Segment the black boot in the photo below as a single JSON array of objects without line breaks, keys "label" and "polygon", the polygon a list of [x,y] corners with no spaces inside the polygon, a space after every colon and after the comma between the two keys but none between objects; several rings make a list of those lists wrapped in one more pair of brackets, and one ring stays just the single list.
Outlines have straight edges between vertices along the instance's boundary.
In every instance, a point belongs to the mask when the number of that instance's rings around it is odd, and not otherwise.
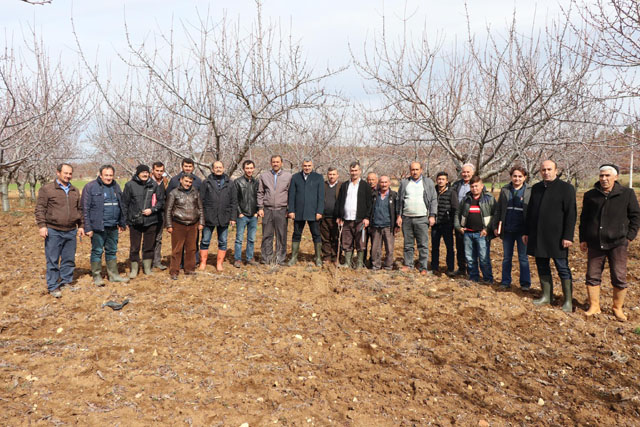
[{"label": "black boot", "polygon": [[93,279],[94,285],[100,287],[104,286],[104,282],[101,275],[102,270],[102,266],[101,261],[96,261],[98,262],[91,262],[91,271]]},{"label": "black boot", "polygon": [[344,253],[344,257],[345,261],[344,264],[339,264],[339,267],[344,268],[351,268],[352,266],[352,262],[351,264],[353,253],[353,251],[345,251]]},{"label": "black boot", "polygon": [[561,282],[564,298],[564,303],[562,307],[562,310],[569,313],[573,311],[572,302],[572,279],[562,279]]},{"label": "black boot", "polygon": [[316,242],[318,243],[314,243],[315,253],[315,265],[321,268],[323,264],[322,259],[322,242]]},{"label": "black boot", "polygon": [[289,262],[288,261],[288,266],[293,266],[297,263],[298,253],[299,255],[300,242],[292,242],[292,249],[291,258]]},{"label": "black boot", "polygon": [[551,276],[541,276],[539,277],[542,290],[542,294],[541,298],[535,300],[532,302],[536,305],[546,305],[551,304],[553,292],[553,285]]}]

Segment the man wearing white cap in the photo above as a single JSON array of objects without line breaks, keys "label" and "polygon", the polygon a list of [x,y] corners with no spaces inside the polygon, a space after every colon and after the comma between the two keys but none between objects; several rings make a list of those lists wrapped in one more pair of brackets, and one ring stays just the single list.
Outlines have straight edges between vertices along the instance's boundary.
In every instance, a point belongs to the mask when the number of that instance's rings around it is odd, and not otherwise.
[{"label": "man wearing white cap", "polygon": [[601,277],[606,259],[609,263],[611,281],[613,288],[613,312],[618,320],[626,322],[627,318],[622,309],[627,290],[627,259],[629,242],[636,237],[640,224],[640,208],[635,193],[632,189],[623,186],[617,182],[619,172],[618,167],[612,164],[603,164],[599,170],[599,181],[584,195],[582,212],[580,217],[579,236],[581,250],[587,253],[588,261],[586,277],[587,290],[590,306],[585,315],[590,316],[601,313],[599,301]]}]

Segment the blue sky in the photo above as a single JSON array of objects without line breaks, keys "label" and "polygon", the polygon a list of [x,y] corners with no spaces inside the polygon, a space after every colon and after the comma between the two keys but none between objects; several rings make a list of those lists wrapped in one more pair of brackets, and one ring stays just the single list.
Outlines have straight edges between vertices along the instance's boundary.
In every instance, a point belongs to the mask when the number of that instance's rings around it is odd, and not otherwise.
[{"label": "blue sky", "polygon": [[[15,39],[14,45],[18,45],[23,33],[34,27],[43,38],[52,56],[60,56],[69,68],[77,65],[71,22],[73,16],[83,49],[93,57],[99,52],[99,60],[117,66],[116,51],[125,51],[124,26],[125,18],[135,39],[139,41],[146,35],[170,27],[172,20],[178,30],[181,21],[196,22],[198,12],[205,14],[208,9],[213,18],[220,18],[223,13],[247,26],[251,24],[256,12],[255,2],[248,0],[220,0],[210,1],[188,0],[54,0],[50,5],[32,6],[18,0],[2,0],[0,24],[8,40]],[[325,0],[320,2],[300,0],[265,0],[263,4],[263,16],[292,29],[293,36],[301,41],[310,64],[320,71],[327,65],[334,67],[348,64],[350,60],[349,43],[357,54],[361,52],[365,40],[381,30],[381,16],[386,16],[388,29],[393,33],[400,33],[402,26],[401,18],[406,12],[410,15],[409,28],[418,37],[426,27],[428,35],[434,38],[443,33],[448,41],[466,37],[465,5],[463,0],[437,1],[400,0],[396,1],[360,0]],[[556,16],[561,9],[555,1],[534,2],[519,0],[468,0],[472,30],[482,34],[487,24],[498,30],[505,27],[515,7],[521,30],[528,31],[535,17],[537,25],[543,25],[546,16]],[[356,72],[352,68],[330,83],[349,96],[358,97],[362,92],[362,83]]]}]

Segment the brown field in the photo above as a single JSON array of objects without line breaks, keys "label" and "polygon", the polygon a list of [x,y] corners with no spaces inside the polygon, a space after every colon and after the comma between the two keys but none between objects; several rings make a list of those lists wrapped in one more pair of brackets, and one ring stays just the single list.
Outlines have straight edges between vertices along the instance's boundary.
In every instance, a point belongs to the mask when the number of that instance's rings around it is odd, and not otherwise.
[{"label": "brown field", "polygon": [[[640,335],[633,332],[640,324],[638,287],[631,288],[626,305],[630,322],[616,323],[611,312],[611,290],[606,273],[602,298],[603,314],[593,319],[585,319],[584,256],[574,247],[570,262],[575,274],[574,313],[567,315],[558,307],[561,293],[556,279],[554,307],[535,308],[530,301],[540,293],[534,273],[534,292],[496,292],[496,286],[482,286],[441,276],[424,278],[400,272],[346,271],[312,266],[310,237],[305,230],[302,262],[293,268],[249,267],[235,269],[227,262],[223,274],[209,266],[206,273],[171,281],[167,271],[139,277],[128,284],[110,284],[96,289],[89,278],[89,238],[78,244],[76,282],[65,288],[59,301],[46,294],[43,244],[34,224],[32,206],[0,215],[0,425],[231,425],[443,425],[638,425],[640,418]],[[638,243],[634,242],[629,262],[630,280],[637,283],[640,265]],[[121,235],[119,258],[121,271],[127,269],[128,233]],[[492,241],[494,277],[500,278],[501,244]],[[132,299],[121,312],[102,307],[104,301]],[[396,259],[401,259],[402,235],[396,240]],[[165,236],[164,255],[170,253]]]}]

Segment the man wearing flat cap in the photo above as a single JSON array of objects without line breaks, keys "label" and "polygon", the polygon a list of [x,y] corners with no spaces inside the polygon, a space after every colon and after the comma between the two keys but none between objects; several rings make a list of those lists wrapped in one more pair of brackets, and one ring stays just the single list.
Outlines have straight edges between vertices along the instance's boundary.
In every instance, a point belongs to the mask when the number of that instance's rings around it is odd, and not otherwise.
[{"label": "man wearing flat cap", "polygon": [[611,164],[604,164],[599,169],[599,180],[595,183],[594,188],[584,194],[579,230],[580,247],[582,251],[587,253],[588,261],[586,277],[587,292],[590,306],[586,313],[587,317],[601,313],[599,300],[601,279],[606,259],[608,261],[613,289],[613,313],[618,320],[626,322],[627,318],[622,309],[627,290],[627,267],[628,245],[636,236],[640,225],[640,208],[634,191],[617,182],[619,171],[618,166]]}]

